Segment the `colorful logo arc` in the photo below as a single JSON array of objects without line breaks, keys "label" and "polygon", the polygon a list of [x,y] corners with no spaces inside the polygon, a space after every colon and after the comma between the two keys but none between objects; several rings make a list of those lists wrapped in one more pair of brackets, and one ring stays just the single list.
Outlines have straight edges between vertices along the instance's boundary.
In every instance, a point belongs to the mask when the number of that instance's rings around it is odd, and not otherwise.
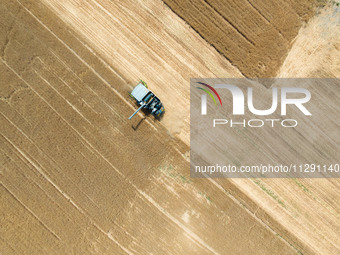
[{"label": "colorful logo arc", "polygon": [[[204,86],[205,86],[211,90],[218,98],[221,105],[222,107],[222,102],[220,97],[216,90],[211,86],[205,83],[201,82],[196,82],[198,83]],[[206,92],[213,100],[216,105],[216,101],[212,93],[208,90],[200,87],[195,87],[202,90]]]}]

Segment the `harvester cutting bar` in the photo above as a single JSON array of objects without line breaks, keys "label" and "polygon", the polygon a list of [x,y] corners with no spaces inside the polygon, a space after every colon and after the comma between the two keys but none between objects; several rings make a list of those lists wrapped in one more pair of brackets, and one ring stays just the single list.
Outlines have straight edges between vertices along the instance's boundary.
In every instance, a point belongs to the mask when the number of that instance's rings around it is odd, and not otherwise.
[{"label": "harvester cutting bar", "polygon": [[142,109],[145,105],[144,104],[140,106],[128,119],[130,120],[135,114],[137,114],[138,111]]}]

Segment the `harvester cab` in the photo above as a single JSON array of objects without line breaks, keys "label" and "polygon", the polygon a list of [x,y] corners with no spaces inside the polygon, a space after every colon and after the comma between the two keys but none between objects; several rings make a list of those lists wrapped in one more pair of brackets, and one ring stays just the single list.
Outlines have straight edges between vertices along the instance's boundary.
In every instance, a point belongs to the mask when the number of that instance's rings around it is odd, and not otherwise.
[{"label": "harvester cab", "polygon": [[129,118],[130,119],[140,110],[143,108],[148,110],[154,116],[159,119],[165,111],[163,104],[161,102],[158,97],[157,97],[148,89],[147,85],[144,81],[140,81],[135,87],[132,91],[130,95],[135,99],[140,106]]}]

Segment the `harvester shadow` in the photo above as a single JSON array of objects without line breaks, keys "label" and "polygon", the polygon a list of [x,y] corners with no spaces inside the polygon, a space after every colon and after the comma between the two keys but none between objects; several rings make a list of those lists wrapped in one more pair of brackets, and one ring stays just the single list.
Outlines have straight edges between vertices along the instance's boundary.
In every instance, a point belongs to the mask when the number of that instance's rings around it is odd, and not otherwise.
[{"label": "harvester shadow", "polygon": [[[137,131],[137,130],[142,123],[143,123],[145,119],[151,116],[153,120],[153,122],[159,122],[163,119],[164,115],[164,111],[163,114],[160,116],[152,116],[152,114],[147,110],[143,108],[141,110],[142,114],[143,112],[144,117],[140,119],[138,123],[136,125],[132,124],[131,127],[135,130],[133,131]],[[139,106],[137,103],[136,106]]]},{"label": "harvester shadow", "polygon": [[143,117],[143,118],[139,120],[139,121],[136,125],[132,125],[132,128],[136,131],[138,128],[143,122],[146,118],[146,116]]}]

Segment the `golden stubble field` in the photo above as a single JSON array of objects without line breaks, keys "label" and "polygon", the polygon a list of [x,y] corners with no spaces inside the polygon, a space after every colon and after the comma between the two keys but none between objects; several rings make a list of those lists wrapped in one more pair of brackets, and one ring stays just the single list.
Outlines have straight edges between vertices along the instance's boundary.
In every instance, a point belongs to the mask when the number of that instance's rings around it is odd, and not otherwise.
[{"label": "golden stubble field", "polygon": [[[313,18],[315,5],[302,1],[292,1],[265,6],[261,1],[242,3],[210,1],[189,3],[152,1],[7,0],[0,2],[0,137],[1,189],[0,226],[0,253],[7,254],[195,254],[339,254],[339,182],[335,180],[215,180],[189,179],[189,78],[194,77],[233,77],[274,75],[284,77],[339,77],[339,16],[333,5]],[[131,121],[126,120],[136,107],[127,94],[140,78],[146,80],[153,91],[164,101],[167,111],[161,123],[139,114]],[[221,24],[226,23],[226,15],[229,23],[214,41],[217,26],[210,24],[221,18]],[[190,9],[202,5],[196,19],[192,18]],[[250,23],[255,20],[259,30],[250,29]],[[203,21],[202,15],[210,10],[209,20]],[[246,19],[236,13],[254,13]],[[266,41],[275,42],[266,50]],[[266,40],[259,38],[259,33],[265,34]],[[232,15],[228,12],[230,8],[236,8]],[[209,29],[204,33],[204,21]],[[333,141],[339,146],[338,136]],[[287,17],[282,23],[281,15]]]}]

